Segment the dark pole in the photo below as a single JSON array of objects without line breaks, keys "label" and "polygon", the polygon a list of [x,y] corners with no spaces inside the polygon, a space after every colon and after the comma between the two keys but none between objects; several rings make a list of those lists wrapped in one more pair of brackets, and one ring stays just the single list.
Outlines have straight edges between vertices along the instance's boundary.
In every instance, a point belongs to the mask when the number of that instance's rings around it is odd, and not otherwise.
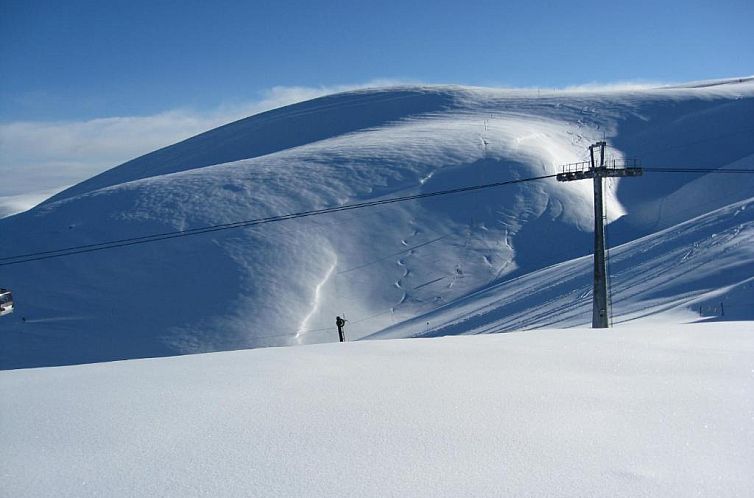
[{"label": "dark pole", "polygon": [[[594,243],[593,294],[593,311],[592,328],[609,328],[608,314],[607,277],[605,250],[603,188],[602,177],[634,177],[643,175],[643,169],[636,166],[636,162],[630,167],[626,167],[625,163],[619,168],[614,160],[613,167],[608,169],[605,165],[605,152],[606,142],[602,141],[589,146],[590,157],[589,170],[584,170],[586,162],[563,166],[563,171],[556,176],[558,181],[567,182],[592,178],[594,194],[594,222],[595,226]],[[600,147],[599,167],[595,160],[595,147]]]},{"label": "dark pole", "polygon": [[[594,195],[594,217],[595,225],[594,248],[594,271],[593,294],[593,313],[592,328],[608,328],[606,264],[605,258],[604,224],[603,201],[603,192],[602,173],[604,169],[604,150],[606,142],[602,141],[590,146],[591,166],[593,175]],[[600,147],[600,168],[595,167],[594,147]]]},{"label": "dark pole", "polygon": [[341,319],[338,315],[336,318],[336,324],[338,331],[339,337],[339,341],[341,342],[345,342],[345,337],[343,328],[344,326],[345,320]]}]

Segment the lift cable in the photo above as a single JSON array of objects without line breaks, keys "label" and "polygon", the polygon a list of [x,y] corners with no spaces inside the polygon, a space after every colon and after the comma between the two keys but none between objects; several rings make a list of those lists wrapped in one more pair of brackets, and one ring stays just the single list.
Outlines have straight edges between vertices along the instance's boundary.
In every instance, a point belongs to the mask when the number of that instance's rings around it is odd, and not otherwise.
[{"label": "lift cable", "polygon": [[642,167],[641,169],[645,172],[668,173],[708,173],[731,174],[739,174],[754,173],[754,169],[748,168],[730,168],[726,169],[706,168],[689,168],[681,167],[677,168],[667,167]]},{"label": "lift cable", "polygon": [[162,233],[92,244],[75,246],[54,250],[15,255],[0,258],[0,266],[4,266],[91,252],[135,245],[237,228],[245,228],[270,223],[313,216],[378,206],[407,201],[461,193],[552,178],[557,177],[556,173],[541,176],[475,185],[446,190],[357,203],[262,218],[246,220],[230,223],[214,225],[192,229]]},{"label": "lift cable", "polygon": [[[467,192],[552,178],[558,175],[551,174],[542,176],[469,186],[446,190],[344,205],[333,207],[274,216],[171,232],[167,232],[92,244],[75,246],[60,249],[9,256],[0,258],[0,266],[6,266],[103,250],[214,232],[237,228],[243,228],[287,220],[383,205],[420,199]],[[754,173],[754,169],[680,168],[655,167],[653,168],[642,168],[645,172],[666,173],[710,173],[733,174],[749,174]]]}]

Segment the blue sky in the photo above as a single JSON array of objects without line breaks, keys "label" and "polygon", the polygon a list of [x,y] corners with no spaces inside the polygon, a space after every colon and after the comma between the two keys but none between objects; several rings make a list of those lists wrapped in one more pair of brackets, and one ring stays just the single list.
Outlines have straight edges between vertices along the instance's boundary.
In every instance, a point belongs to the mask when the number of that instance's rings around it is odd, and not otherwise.
[{"label": "blue sky", "polygon": [[141,116],[177,109],[205,110],[250,101],[276,85],[313,87],[363,83],[378,79],[483,85],[558,87],[594,82],[633,81],[682,81],[754,74],[754,2],[746,1],[599,2],[595,1],[404,1],[398,2],[318,1],[77,1],[0,0],[0,122],[90,119],[111,116]]}]

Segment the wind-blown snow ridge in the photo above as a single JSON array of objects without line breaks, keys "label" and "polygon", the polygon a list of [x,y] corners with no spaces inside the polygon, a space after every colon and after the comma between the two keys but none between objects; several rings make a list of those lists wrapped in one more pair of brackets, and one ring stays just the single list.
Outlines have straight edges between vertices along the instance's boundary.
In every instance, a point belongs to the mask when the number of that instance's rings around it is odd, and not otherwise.
[{"label": "wind-blown snow ridge", "polygon": [[[559,184],[553,180],[306,219],[2,268],[2,286],[14,289],[18,311],[0,322],[0,364],[4,369],[337,340],[333,324],[336,313],[349,315],[349,338],[363,337],[453,303],[492,285],[518,285],[539,270],[591,254],[591,186],[586,182]],[[606,137],[613,157],[640,157],[647,166],[753,167],[754,149],[747,130],[754,112],[754,82],[746,81],[696,88],[664,88],[624,91],[544,92],[453,87],[406,87],[356,91],[325,97],[252,116],[124,164],[61,193],[28,212],[0,220],[4,256],[282,214],[354,202],[555,173],[559,164],[585,159],[586,145]],[[673,175],[646,177],[609,185],[606,199],[612,245],[626,243],[751,198],[751,178]],[[657,305],[677,303],[680,296],[735,287],[751,274],[718,282],[699,278],[658,299]],[[555,327],[579,322],[580,318],[556,315],[548,324]],[[563,294],[580,303],[575,280],[562,287]],[[736,245],[727,254],[747,262],[751,255]],[[541,315],[550,313],[552,302],[531,303]],[[414,246],[401,256],[389,256]]]}]

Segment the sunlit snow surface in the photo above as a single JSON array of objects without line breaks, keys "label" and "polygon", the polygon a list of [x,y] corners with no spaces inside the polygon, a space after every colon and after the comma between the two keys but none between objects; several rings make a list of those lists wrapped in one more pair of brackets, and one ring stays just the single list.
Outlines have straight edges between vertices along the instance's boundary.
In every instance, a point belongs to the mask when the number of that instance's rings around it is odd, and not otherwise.
[{"label": "sunlit snow surface", "polygon": [[[610,294],[614,303],[613,311],[618,314],[610,319],[614,325],[644,319],[650,319],[656,315],[674,316],[676,322],[753,319],[754,311],[754,198],[726,207],[612,249],[609,266],[611,275]],[[369,338],[404,337],[424,337],[457,334],[476,334],[542,328],[555,325],[562,327],[582,325],[592,310],[592,256],[587,256],[556,265],[486,288],[422,316],[382,330]],[[754,334],[754,322],[749,323]]]},{"label": "sunlit snow surface", "polygon": [[623,326],[610,330],[548,330],[491,335],[313,345],[74,366],[0,372],[0,490],[8,497],[194,496],[335,497],[376,496],[447,497],[470,496],[753,496],[754,432],[754,334],[748,322],[684,325]]},{"label": "sunlit snow surface", "polygon": [[[545,181],[228,231],[0,268],[0,285],[14,289],[16,312],[0,321],[0,368],[55,365],[336,340],[335,315],[346,315],[348,338],[442,334],[588,324],[589,260],[592,247],[591,183]],[[357,91],[325,97],[250,117],[126,163],[61,193],[30,211],[0,220],[3,257],[405,195],[556,173],[560,164],[586,159],[586,146],[606,137],[611,158],[640,158],[647,167],[754,168],[754,82],[743,80],[709,85],[650,89],[541,92],[453,87],[409,87]],[[722,314],[713,310],[726,300],[735,318],[752,320],[751,307],[735,308],[752,300],[751,216],[754,175],[647,175],[608,185],[607,208],[610,242],[615,247],[613,265],[613,320],[620,322],[659,313],[706,319]],[[706,219],[703,232],[687,226],[679,236],[672,227],[697,217]],[[651,237],[653,250],[645,250],[640,237]]]}]

